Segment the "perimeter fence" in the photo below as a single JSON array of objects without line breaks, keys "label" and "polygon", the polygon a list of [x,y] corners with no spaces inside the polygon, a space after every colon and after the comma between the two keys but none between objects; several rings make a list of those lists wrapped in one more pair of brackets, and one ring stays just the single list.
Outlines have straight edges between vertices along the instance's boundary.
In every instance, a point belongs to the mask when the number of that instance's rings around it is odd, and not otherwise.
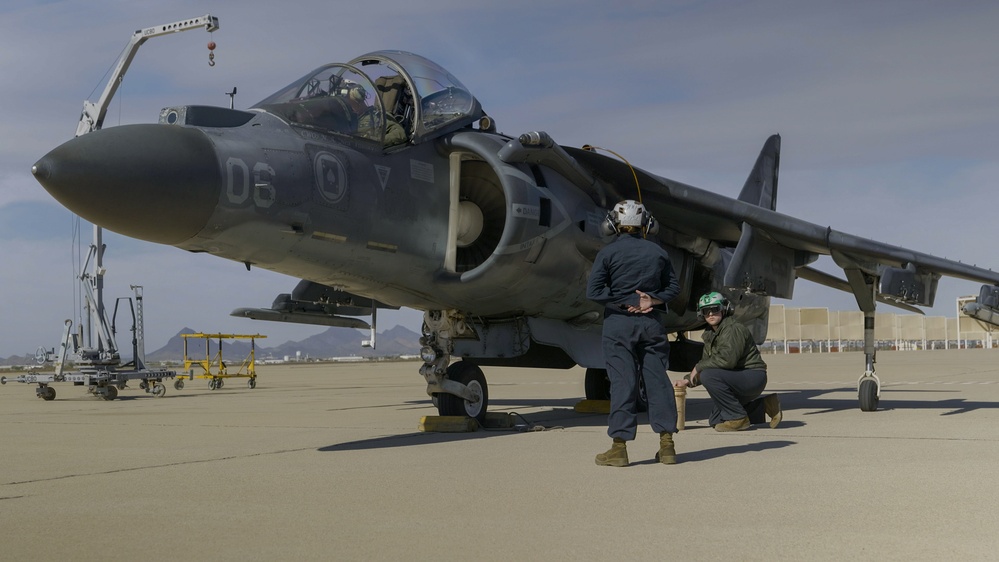
[{"label": "perimeter fence", "polygon": [[[781,304],[772,304],[770,308],[767,338],[760,348],[763,353],[793,353],[863,351],[864,317],[862,311],[832,311],[827,308],[791,308]],[[957,298],[956,317],[928,316],[913,314],[875,313],[875,337],[877,349],[909,350],[958,349],[981,348],[993,349],[999,346],[997,328],[960,313],[962,305],[975,297]]]}]

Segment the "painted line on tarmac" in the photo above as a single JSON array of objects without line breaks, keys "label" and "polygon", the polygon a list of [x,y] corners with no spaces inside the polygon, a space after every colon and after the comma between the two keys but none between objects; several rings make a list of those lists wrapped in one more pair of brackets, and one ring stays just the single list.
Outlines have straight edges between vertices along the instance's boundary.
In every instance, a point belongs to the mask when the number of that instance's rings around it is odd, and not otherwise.
[{"label": "painted line on tarmac", "polygon": [[[882,387],[910,385],[941,385],[945,386],[960,385],[990,385],[999,384],[999,381],[992,380],[986,381],[899,381],[883,382]],[[839,386],[846,385],[855,386],[858,380],[844,381],[798,381],[770,380],[770,386],[796,385],[807,386],[826,385]]]}]

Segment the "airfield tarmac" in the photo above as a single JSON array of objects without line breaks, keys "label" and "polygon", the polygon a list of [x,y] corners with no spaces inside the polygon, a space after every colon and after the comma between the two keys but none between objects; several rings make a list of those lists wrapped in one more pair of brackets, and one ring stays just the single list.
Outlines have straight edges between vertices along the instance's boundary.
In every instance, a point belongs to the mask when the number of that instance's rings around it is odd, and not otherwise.
[{"label": "airfield tarmac", "polygon": [[779,392],[785,412],[782,426],[722,434],[705,425],[710,404],[702,387],[688,392],[687,428],[676,437],[680,464],[664,467],[653,460],[659,438],[644,424],[629,448],[631,468],[597,467],[592,457],[609,446],[604,415],[575,413],[572,406],[582,397],[582,370],[487,369],[491,412],[515,412],[534,429],[433,435],[416,431],[421,416],[435,415],[414,362],[258,366],[258,388],[249,390],[244,379],[229,379],[223,389],[212,391],[199,379],[156,399],[138,389],[126,389],[112,403],[97,399],[71,384],[58,384],[54,402],[34,398],[34,385],[10,383],[0,388],[0,515],[2,560],[711,560],[730,558],[753,560],[882,560],[995,559],[999,554],[999,477],[999,354],[998,350],[879,352],[877,368],[884,385],[878,412],[860,412],[854,387],[864,363],[861,353],[769,355],[770,390]]}]

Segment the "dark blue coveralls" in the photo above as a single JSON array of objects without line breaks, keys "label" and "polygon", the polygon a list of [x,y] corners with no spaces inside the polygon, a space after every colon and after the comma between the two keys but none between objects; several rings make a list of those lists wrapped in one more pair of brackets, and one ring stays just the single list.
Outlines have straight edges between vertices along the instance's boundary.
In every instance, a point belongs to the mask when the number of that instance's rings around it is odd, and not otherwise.
[{"label": "dark blue coveralls", "polygon": [[673,389],[667,374],[669,346],[660,311],[654,310],[646,314],[627,312],[627,306],[639,306],[638,290],[663,301],[662,308],[679,293],[679,286],[667,252],[654,242],[644,239],[638,234],[622,234],[598,252],[588,280],[587,298],[605,306],[602,334],[602,346],[611,388],[610,412],[608,420],[608,436],[628,441],[635,438],[637,427],[637,401],[639,390],[639,376],[643,376],[647,395],[649,423],[655,432],[676,433],[677,412]]}]

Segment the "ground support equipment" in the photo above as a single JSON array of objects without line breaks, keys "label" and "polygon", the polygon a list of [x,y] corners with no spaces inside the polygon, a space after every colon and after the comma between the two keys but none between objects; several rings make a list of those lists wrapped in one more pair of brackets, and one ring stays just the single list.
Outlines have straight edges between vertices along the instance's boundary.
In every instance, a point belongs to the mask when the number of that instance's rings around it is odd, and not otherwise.
[{"label": "ground support equipment", "polygon": [[[174,383],[175,389],[180,390],[184,388],[184,380],[207,379],[211,390],[222,389],[227,378],[248,378],[247,387],[251,389],[256,388],[255,353],[255,340],[267,336],[258,334],[249,335],[237,334],[219,334],[192,333],[194,334],[180,334],[184,341],[184,370],[186,374],[179,375]],[[223,340],[250,339],[250,351],[234,370],[223,359]],[[188,344],[191,338],[204,340],[204,359],[194,359],[189,355]],[[211,340],[218,340],[217,351],[213,356],[210,349]]]}]

